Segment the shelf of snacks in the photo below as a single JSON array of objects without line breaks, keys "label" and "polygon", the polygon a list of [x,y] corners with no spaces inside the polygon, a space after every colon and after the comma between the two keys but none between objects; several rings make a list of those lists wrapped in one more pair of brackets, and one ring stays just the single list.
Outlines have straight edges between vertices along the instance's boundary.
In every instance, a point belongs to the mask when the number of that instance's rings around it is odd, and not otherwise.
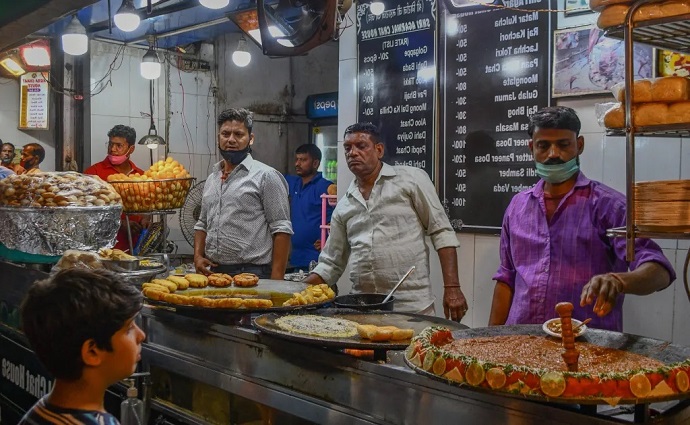
[{"label": "shelf of snacks", "polygon": [[626,257],[630,262],[635,258],[634,243],[637,237],[668,239],[689,239],[690,215],[685,213],[690,202],[690,194],[683,192],[687,181],[679,180],[656,182],[635,182],[635,138],[640,136],[655,137],[690,137],[690,80],[682,76],[673,75],[654,79],[634,79],[634,72],[632,68],[635,42],[685,53],[690,50],[690,3],[683,0],[649,1],[590,0],[590,9],[601,12],[596,25],[604,31],[606,36],[623,40],[625,53],[625,81],[612,89],[618,103],[609,108],[602,119],[608,136],[624,136],[626,140],[626,197],[627,211],[625,228],[613,228],[606,233],[611,237],[626,237]]},{"label": "shelf of snacks", "polygon": [[[690,8],[685,3],[673,2],[676,6],[676,12],[686,12],[682,14],[672,14],[661,16],[664,9],[660,9],[664,3],[649,4],[641,6],[633,18],[633,40],[639,43],[651,45],[660,48],[681,52],[690,51]],[[625,26],[621,23],[605,29],[605,35],[611,38],[624,39]],[[623,10],[627,11],[627,6],[625,9],[619,8],[616,12],[620,19],[625,19]],[[667,13],[673,13],[671,6],[667,4],[666,9]],[[654,8],[659,8],[657,12]]]},{"label": "shelf of snacks", "polygon": [[191,177],[182,165],[169,156],[167,159],[156,162],[143,175],[135,174],[126,175],[122,174],[115,174],[108,177],[108,181],[121,196],[125,213],[140,212],[154,212],[158,213],[181,208],[192,185],[195,178]]}]

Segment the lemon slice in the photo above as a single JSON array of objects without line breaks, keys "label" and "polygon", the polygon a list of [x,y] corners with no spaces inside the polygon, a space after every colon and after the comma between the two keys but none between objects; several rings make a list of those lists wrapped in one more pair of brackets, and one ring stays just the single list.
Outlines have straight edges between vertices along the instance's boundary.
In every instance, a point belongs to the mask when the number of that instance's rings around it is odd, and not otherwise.
[{"label": "lemon slice", "polygon": [[406,357],[409,361],[415,354],[415,344],[411,344],[406,348],[405,353]]},{"label": "lemon slice", "polygon": [[471,385],[476,386],[480,385],[484,380],[485,376],[485,372],[482,366],[478,363],[474,362],[467,367],[466,374],[466,378],[467,382]]},{"label": "lemon slice", "polygon": [[559,372],[552,371],[546,373],[540,377],[540,388],[544,394],[550,397],[557,397],[561,395],[565,390],[566,386],[566,382],[563,374]]},{"label": "lemon slice", "polygon": [[432,368],[435,360],[435,357],[432,351],[428,350],[426,353],[422,364],[422,368],[427,371],[431,371]]},{"label": "lemon slice", "polygon": [[440,357],[437,357],[433,364],[432,369],[433,373],[440,376],[445,372],[446,365],[446,361],[442,356],[438,356]]},{"label": "lemon slice", "polygon": [[444,375],[445,378],[459,383],[465,382],[462,374],[458,369],[459,368],[455,367],[453,369]]},{"label": "lemon slice", "polygon": [[684,392],[688,391],[689,385],[689,381],[688,376],[686,372],[681,370],[677,373],[675,378],[677,387],[680,392]]},{"label": "lemon slice", "polygon": [[486,373],[486,379],[489,385],[493,389],[500,389],[505,385],[506,381],[506,376],[503,370],[500,368],[495,367],[490,369]]},{"label": "lemon slice", "polygon": [[629,381],[630,389],[631,391],[636,397],[641,398],[647,396],[651,391],[651,383],[647,377],[644,373],[639,373],[632,376]]}]

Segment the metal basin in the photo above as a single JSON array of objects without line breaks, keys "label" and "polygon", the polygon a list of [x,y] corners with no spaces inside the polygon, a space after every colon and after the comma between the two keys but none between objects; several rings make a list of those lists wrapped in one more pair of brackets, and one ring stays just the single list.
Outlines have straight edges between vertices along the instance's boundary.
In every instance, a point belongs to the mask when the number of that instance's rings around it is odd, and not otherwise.
[{"label": "metal basin", "polygon": [[370,310],[384,310],[393,311],[395,298],[393,295],[385,304],[383,301],[387,294],[365,293],[361,293],[359,294],[354,294],[338,296],[334,298],[334,303],[337,307],[346,308],[363,311]]}]

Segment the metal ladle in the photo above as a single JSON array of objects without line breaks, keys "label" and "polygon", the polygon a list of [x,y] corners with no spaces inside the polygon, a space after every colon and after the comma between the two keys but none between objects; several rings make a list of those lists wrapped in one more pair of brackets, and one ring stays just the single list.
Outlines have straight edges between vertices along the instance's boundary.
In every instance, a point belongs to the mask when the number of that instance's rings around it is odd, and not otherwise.
[{"label": "metal ladle", "polygon": [[412,266],[393,288],[384,299],[381,304],[384,304],[390,299],[393,294],[407,277],[411,274],[411,272],[415,270],[416,266]]}]

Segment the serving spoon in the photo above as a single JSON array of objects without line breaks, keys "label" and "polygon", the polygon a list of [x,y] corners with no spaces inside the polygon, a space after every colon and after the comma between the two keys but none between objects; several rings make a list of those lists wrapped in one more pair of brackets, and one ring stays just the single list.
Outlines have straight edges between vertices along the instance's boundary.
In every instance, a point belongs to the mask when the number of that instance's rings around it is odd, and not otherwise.
[{"label": "serving spoon", "polygon": [[407,277],[416,269],[416,266],[412,266],[393,288],[384,299],[381,304],[384,304],[390,299],[393,294]]}]

